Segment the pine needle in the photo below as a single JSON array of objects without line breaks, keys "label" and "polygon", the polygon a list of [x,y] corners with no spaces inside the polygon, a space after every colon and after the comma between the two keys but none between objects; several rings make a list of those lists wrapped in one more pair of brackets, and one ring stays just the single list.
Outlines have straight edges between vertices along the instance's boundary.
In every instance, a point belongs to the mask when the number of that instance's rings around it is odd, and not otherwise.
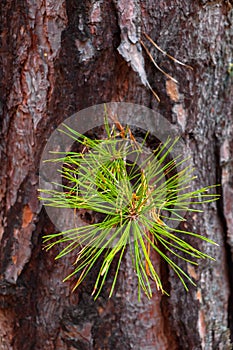
[{"label": "pine needle", "polygon": [[[93,294],[95,298],[101,293],[114,260],[118,259],[115,270],[111,272],[114,276],[108,297],[114,293],[124,254],[129,249],[132,263],[138,283],[138,295],[140,299],[141,289],[149,299],[153,293],[153,284],[164,293],[162,279],[152,261],[152,251],[161,257],[177,275],[186,290],[188,290],[187,282],[195,285],[191,278],[178,264],[174,262],[173,257],[192,264],[197,265],[199,259],[213,258],[189,244],[183,237],[191,236],[210,244],[217,244],[201,234],[172,228],[172,223],[176,220],[182,221],[181,212],[185,210],[190,212],[202,211],[189,206],[193,203],[199,205],[217,200],[219,196],[208,192],[216,187],[212,186],[192,190],[190,184],[194,177],[192,168],[185,166],[187,160],[178,155],[175,160],[169,158],[178,140],[169,140],[162,144],[138,167],[137,162],[143,150],[142,145],[137,142],[129,127],[125,127],[115,121],[111,127],[106,118],[104,122],[107,138],[100,140],[94,140],[82,135],[65,125],[63,132],[78,143],[82,150],[78,152],[58,153],[58,158],[50,160],[64,166],[60,169],[62,177],[66,180],[66,184],[54,185],[54,189],[48,190],[41,189],[41,198],[45,205],[61,208],[73,208],[75,215],[80,211],[90,211],[104,215],[102,221],[95,223],[74,228],[60,233],[52,234],[43,237],[47,249],[51,249],[58,244],[66,245],[55,258],[60,259],[69,254],[76,252],[73,271],[66,277],[64,281],[74,276],[77,278],[73,291],[79,286],[98,262],[102,262],[93,287]],[[133,154],[137,156],[134,163],[127,162],[127,157]],[[178,171],[181,165],[183,170]]]}]

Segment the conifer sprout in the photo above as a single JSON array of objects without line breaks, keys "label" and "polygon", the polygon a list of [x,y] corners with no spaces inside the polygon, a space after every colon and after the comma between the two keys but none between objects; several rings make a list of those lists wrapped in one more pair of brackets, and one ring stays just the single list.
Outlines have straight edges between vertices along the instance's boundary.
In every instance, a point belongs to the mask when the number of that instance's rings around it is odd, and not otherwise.
[{"label": "conifer sprout", "polygon": [[[93,139],[76,131],[67,125],[63,125],[61,132],[74,140],[79,147],[78,152],[71,151],[61,152],[47,162],[59,164],[58,168],[63,180],[61,184],[55,184],[55,189],[42,189],[40,198],[45,205],[57,208],[72,209],[78,221],[73,227],[56,234],[51,234],[43,237],[48,250],[61,242],[63,247],[55,259],[59,259],[72,252],[76,256],[73,272],[67,276],[65,280],[74,277],[76,281],[74,289],[78,287],[93,268],[100,266],[96,280],[93,285],[93,296],[97,298],[103,287],[113,261],[115,258],[115,265],[114,275],[109,297],[113,294],[123,257],[127,249],[130,253],[132,263],[138,283],[138,294],[139,300],[142,290],[150,299],[155,286],[164,293],[163,282],[158,270],[152,260],[152,251],[159,255],[175,272],[186,290],[188,290],[187,282],[194,283],[190,276],[177,264],[177,258],[181,259],[191,264],[198,265],[198,260],[212,257],[194,247],[185,240],[185,236],[192,236],[209,244],[217,244],[203,235],[179,229],[177,222],[184,221],[182,212],[199,212],[202,204],[215,201],[219,195],[209,193],[216,187],[210,186],[196,190],[192,190],[193,168],[186,161],[181,154],[172,159],[171,154],[178,141],[169,138],[152,151],[147,145],[147,137],[140,143],[129,126],[104,119],[105,135],[102,139]],[[79,214],[87,212],[99,219],[92,222],[80,222]],[[176,257],[173,261],[172,256]]]}]

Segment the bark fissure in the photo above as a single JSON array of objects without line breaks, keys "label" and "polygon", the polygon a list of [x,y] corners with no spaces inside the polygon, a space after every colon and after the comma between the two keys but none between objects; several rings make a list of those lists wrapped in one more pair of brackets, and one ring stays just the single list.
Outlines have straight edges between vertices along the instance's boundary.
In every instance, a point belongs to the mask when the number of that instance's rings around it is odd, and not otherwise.
[{"label": "bark fissure", "polygon": [[[229,289],[228,308],[228,325],[230,332],[231,341],[233,344],[233,265],[232,252],[232,248],[228,241],[228,237],[227,233],[228,231],[228,227],[226,219],[224,213],[224,196],[223,192],[222,187],[217,187],[219,195],[220,193],[220,198],[217,203],[217,207],[218,215],[220,219],[224,234],[224,244],[226,255],[226,260],[228,276]],[[223,170],[222,165],[222,161],[220,153],[220,144],[218,139],[216,137],[215,142],[216,168],[216,180],[218,184],[223,184],[223,179],[222,174]]]}]

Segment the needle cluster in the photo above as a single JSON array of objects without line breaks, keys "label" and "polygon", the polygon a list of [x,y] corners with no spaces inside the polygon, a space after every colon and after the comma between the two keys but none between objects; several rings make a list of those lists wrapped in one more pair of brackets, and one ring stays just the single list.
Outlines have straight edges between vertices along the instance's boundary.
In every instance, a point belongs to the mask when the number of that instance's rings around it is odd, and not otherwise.
[{"label": "needle cluster", "polygon": [[158,271],[152,260],[152,251],[159,255],[175,272],[187,290],[187,281],[194,283],[191,278],[171,257],[175,256],[197,266],[199,259],[212,258],[191,245],[183,237],[191,235],[200,240],[215,244],[203,235],[174,228],[173,221],[185,221],[181,213],[193,211],[202,211],[192,208],[191,204],[199,205],[216,200],[218,195],[209,193],[211,186],[192,191],[193,169],[189,166],[183,166],[187,160],[179,156],[175,159],[171,159],[170,155],[177,141],[169,140],[155,150],[147,153],[146,158],[144,144],[137,142],[129,128],[122,128],[120,134],[114,124],[111,126],[105,121],[106,138],[99,140],[94,140],[77,132],[66,126],[64,132],[76,141],[82,149],[78,152],[70,152],[66,154],[59,154],[55,161],[63,164],[61,174],[64,180],[59,190],[40,190],[45,196],[41,198],[47,206],[70,208],[78,212],[82,210],[91,211],[100,214],[102,218],[99,222],[87,223],[63,232],[45,236],[43,241],[47,243],[47,249],[51,249],[55,245],[61,243],[66,245],[55,258],[59,259],[72,252],[76,253],[73,272],[65,280],[77,275],[74,290],[78,287],[92,269],[98,266],[97,262],[102,261],[93,288],[93,295],[98,296],[103,287],[113,260],[117,260],[114,276],[109,295],[113,294],[123,257],[127,249],[130,253],[132,263],[138,283],[138,293],[139,299],[142,290],[149,299],[152,295],[154,282],[158,290],[164,291],[162,281]]}]

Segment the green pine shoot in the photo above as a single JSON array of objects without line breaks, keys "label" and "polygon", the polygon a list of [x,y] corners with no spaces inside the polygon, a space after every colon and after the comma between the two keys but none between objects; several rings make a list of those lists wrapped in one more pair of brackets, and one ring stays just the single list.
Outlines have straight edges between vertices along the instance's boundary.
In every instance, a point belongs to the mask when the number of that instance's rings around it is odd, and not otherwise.
[{"label": "green pine shoot", "polygon": [[216,244],[213,241],[201,235],[176,228],[171,223],[177,220],[184,221],[182,213],[186,211],[202,211],[190,207],[190,203],[198,205],[216,200],[218,195],[208,193],[212,186],[195,190],[191,190],[191,183],[194,178],[193,169],[185,165],[187,160],[180,157],[170,160],[169,156],[177,141],[168,140],[156,150],[148,155],[145,160],[140,160],[144,147],[135,140],[129,128],[122,129],[120,135],[114,126],[112,127],[105,121],[106,138],[102,140],[93,140],[64,125],[64,132],[80,145],[81,152],[58,153],[58,158],[52,161],[63,164],[61,175],[66,183],[60,186],[60,190],[39,190],[47,196],[39,198],[48,206],[63,208],[71,208],[75,211],[84,210],[101,214],[103,219],[99,222],[87,224],[56,234],[52,234],[44,237],[48,250],[56,244],[65,243],[65,247],[55,258],[59,259],[75,250],[76,258],[73,272],[64,279],[67,280],[73,276],[77,277],[74,289],[79,286],[91,270],[96,266],[98,261],[102,261],[93,289],[93,295],[98,296],[103,287],[113,260],[118,259],[109,296],[113,294],[123,257],[127,249],[130,251],[133,267],[138,280],[138,293],[139,297],[142,289],[149,299],[152,295],[154,283],[164,293],[162,281],[156,266],[154,266],[151,257],[154,250],[174,270],[187,291],[187,281],[194,284],[190,276],[172,259],[172,255],[197,266],[198,259],[213,258],[193,247],[182,238],[186,235],[191,235],[208,243]]}]

